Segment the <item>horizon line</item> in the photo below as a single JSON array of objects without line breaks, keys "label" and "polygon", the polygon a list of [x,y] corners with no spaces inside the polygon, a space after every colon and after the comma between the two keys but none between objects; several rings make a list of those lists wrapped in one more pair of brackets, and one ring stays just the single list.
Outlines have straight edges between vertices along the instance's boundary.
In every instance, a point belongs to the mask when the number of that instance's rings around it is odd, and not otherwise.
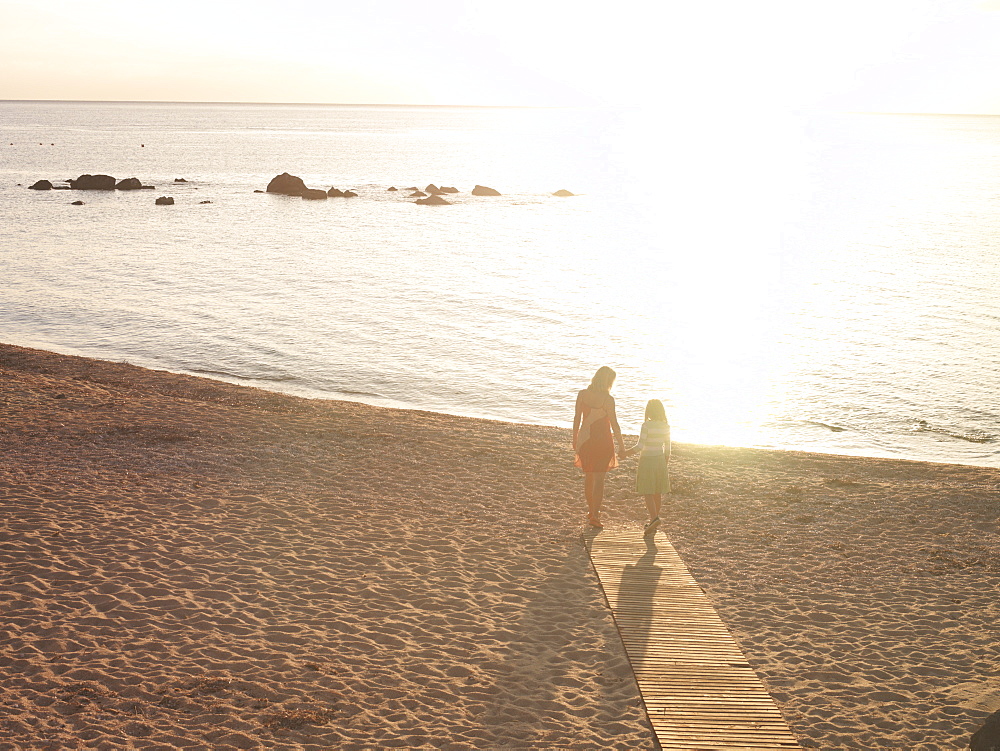
[{"label": "horizon line", "polygon": [[901,111],[861,110],[852,110],[850,111],[844,111],[844,114],[886,115],[928,116],[950,116],[973,117],[1000,117],[1000,113],[952,112],[923,112]]},{"label": "horizon line", "polygon": [[276,102],[254,101],[162,100],[52,99],[0,99],[0,103],[77,103],[100,104],[191,104],[224,105],[279,106],[306,107],[312,106],[329,107],[410,107],[453,108],[475,108],[508,109],[512,108],[525,109],[569,109],[599,106],[582,104],[572,105],[527,105],[505,104],[497,105],[471,104],[385,103],[319,102]]},{"label": "horizon line", "polygon": [[[643,106],[639,104],[619,105],[583,104],[562,105],[468,104],[390,103],[328,102],[275,102],[253,101],[163,100],[73,99],[8,99],[0,98],[0,103],[109,104],[212,105],[316,107],[429,108],[458,109],[637,109]],[[866,110],[832,110],[820,109],[829,113],[875,115],[945,116],[988,117],[1000,117],[1000,112],[953,112]],[[816,111],[809,109],[798,112]]]}]

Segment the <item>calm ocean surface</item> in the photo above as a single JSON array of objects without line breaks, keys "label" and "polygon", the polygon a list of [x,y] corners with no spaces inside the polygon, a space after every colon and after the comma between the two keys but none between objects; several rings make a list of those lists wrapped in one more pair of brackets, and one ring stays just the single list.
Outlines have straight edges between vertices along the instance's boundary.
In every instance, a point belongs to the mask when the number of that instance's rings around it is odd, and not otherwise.
[{"label": "calm ocean surface", "polygon": [[[665,400],[677,440],[1000,466],[1000,117],[869,115],[690,117],[679,123],[653,113],[568,110],[330,106],[0,102],[0,341],[202,375],[311,397],[344,399],[547,425],[569,425],[575,393],[601,364],[613,366],[622,429],[636,433],[646,399]],[[26,187],[43,177],[57,183],[85,172],[139,178],[157,190],[128,192],[32,191]],[[358,198],[315,201],[253,193],[286,170],[313,187],[354,189]],[[458,187],[453,206],[417,206],[399,188],[432,184]],[[502,197],[472,197],[475,183],[497,188]],[[153,206],[159,195],[174,196],[175,206]],[[552,197],[561,187],[579,195]]]}]

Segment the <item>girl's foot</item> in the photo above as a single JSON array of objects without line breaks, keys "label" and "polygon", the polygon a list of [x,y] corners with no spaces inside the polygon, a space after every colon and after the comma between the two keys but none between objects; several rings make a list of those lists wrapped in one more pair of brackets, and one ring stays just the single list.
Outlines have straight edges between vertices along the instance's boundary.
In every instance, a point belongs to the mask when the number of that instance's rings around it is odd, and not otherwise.
[{"label": "girl's foot", "polygon": [[655,534],[660,524],[660,520],[658,516],[645,525],[643,532],[644,536]]},{"label": "girl's foot", "polygon": [[589,513],[588,518],[589,525],[593,528],[598,529],[604,528],[600,521],[599,517]]}]

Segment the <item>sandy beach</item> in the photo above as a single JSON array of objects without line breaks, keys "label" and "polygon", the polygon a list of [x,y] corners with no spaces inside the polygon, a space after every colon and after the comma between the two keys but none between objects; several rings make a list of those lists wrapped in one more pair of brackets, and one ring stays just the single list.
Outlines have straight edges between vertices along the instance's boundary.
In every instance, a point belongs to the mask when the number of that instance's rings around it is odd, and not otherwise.
[{"label": "sandy beach", "polygon": [[[0,749],[654,749],[654,742],[628,662],[583,545],[585,509],[566,430],[299,398],[182,375],[0,344]],[[672,461],[674,491],[665,504],[664,532],[711,598],[805,748],[960,749],[1000,702],[1000,469],[787,452],[677,445]],[[630,493],[634,458],[608,477],[605,523],[609,529],[641,529],[644,504]]]}]

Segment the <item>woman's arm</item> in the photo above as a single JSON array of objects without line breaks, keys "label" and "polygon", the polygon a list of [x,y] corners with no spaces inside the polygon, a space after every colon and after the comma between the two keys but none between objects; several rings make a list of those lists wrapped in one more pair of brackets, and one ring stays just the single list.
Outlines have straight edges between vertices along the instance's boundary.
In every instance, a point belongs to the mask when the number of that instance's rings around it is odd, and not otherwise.
[{"label": "woman's arm", "polygon": [[582,401],[583,391],[579,391],[578,394],[575,407],[575,412],[573,424],[572,439],[572,445],[574,452],[577,447],[577,439],[582,419],[583,409],[583,405]]},{"label": "woman's arm", "polygon": [[621,432],[617,419],[615,408],[615,403],[614,398],[609,396],[609,400],[610,406],[608,411],[609,415],[610,425],[616,442],[618,447],[618,453],[623,454],[625,450]]}]

